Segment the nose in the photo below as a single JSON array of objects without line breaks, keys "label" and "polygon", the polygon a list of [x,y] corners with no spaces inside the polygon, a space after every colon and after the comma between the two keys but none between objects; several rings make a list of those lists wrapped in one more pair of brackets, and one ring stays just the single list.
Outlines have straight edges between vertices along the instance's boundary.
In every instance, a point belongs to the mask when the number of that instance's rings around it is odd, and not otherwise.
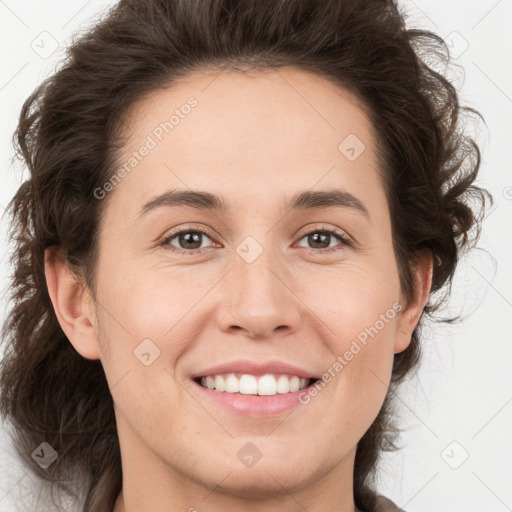
[{"label": "nose", "polygon": [[299,329],[301,320],[300,309],[302,302],[292,290],[290,273],[281,268],[275,259],[271,261],[264,252],[257,260],[251,263],[241,260],[235,262],[235,267],[226,277],[224,281],[226,302],[218,311],[217,325],[224,332],[236,332],[243,331],[244,335],[251,339],[258,340],[270,339],[278,335],[292,334]]}]

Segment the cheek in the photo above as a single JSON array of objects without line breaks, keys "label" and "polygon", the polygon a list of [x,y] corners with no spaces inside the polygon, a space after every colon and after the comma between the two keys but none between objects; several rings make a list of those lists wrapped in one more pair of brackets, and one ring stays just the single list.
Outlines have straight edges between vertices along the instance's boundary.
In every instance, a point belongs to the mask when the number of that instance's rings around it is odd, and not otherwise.
[{"label": "cheek", "polygon": [[387,266],[354,261],[338,267],[310,269],[307,279],[296,283],[295,292],[302,298],[328,329],[331,339],[339,342],[339,349],[343,349],[347,342],[361,335],[364,341],[366,329],[376,332],[373,326],[377,326],[378,331],[386,329],[388,333],[401,307],[399,303],[400,291],[398,274],[393,260]]},{"label": "cheek", "polygon": [[[176,367],[180,358],[200,335],[206,320],[205,299],[219,278],[209,269],[194,273],[193,266],[178,269],[160,264],[158,268],[140,269],[119,260],[113,272],[106,272],[107,264],[101,272],[101,289],[98,297],[100,322],[105,346],[109,348],[103,353],[102,361],[109,383],[114,399],[121,408],[132,411],[130,415],[138,416],[137,408],[132,408],[132,403],[153,404],[153,410],[158,410],[158,400],[178,402],[182,389],[174,378]],[[158,396],[157,390],[166,396]]]},{"label": "cheek", "polygon": [[353,335],[347,332],[338,342],[336,349],[336,362],[330,370],[337,375],[332,379],[335,383],[333,403],[339,404],[342,410],[337,419],[341,424],[342,431],[352,432],[356,431],[356,438],[360,437],[373,422],[381,407],[387,392],[392,369],[394,333],[396,328],[396,320],[392,319],[387,324],[383,321],[372,322],[361,329],[356,328],[352,331]]},{"label": "cheek", "polygon": [[374,388],[382,387],[389,379],[393,361],[395,336],[397,331],[399,314],[402,306],[398,301],[398,295],[392,294],[389,290],[376,288],[372,290],[354,290],[340,308],[335,329],[338,336],[333,340],[331,349],[342,358],[343,370],[351,386],[360,388],[368,391],[368,396],[372,395]]},{"label": "cheek", "polygon": [[165,280],[150,280],[151,274],[124,268],[119,264],[110,276],[104,273],[101,292],[98,298],[99,308],[98,315],[105,344],[108,348],[102,357],[102,362],[116,408],[123,414],[123,421],[128,422],[134,431],[147,432],[147,437],[153,439],[163,439],[169,427],[169,421],[156,422],[164,404],[172,412],[182,400],[182,389],[174,377],[174,364],[187,347],[187,337],[182,334],[187,312],[196,293],[182,289],[170,289]]},{"label": "cheek", "polygon": [[373,267],[372,272],[354,268],[343,273],[341,278],[333,273],[331,280],[337,279],[336,286],[325,281],[322,288],[311,289],[309,297],[312,308],[318,311],[323,323],[330,328],[324,331],[324,340],[332,356],[331,364],[326,370],[332,380],[337,397],[335,402],[346,405],[350,412],[342,418],[360,418],[360,424],[369,426],[378,412],[385,397],[392,370],[395,338],[402,306],[399,301],[399,281],[397,272],[375,272]]},{"label": "cheek", "polygon": [[193,308],[214,285],[217,279],[210,270],[197,271],[192,265],[179,268],[163,264],[150,268],[128,262],[119,262],[113,273],[106,276],[102,283],[102,299],[109,308],[113,320],[118,320],[117,327],[122,323],[133,339],[149,337],[157,340],[172,337],[172,331],[182,329],[183,321],[187,322],[187,315],[193,316]]}]

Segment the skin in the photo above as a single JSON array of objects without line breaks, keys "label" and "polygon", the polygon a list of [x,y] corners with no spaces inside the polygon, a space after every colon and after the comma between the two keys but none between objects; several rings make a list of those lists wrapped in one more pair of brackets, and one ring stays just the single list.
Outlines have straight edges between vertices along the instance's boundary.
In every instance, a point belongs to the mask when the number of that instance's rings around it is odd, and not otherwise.
[{"label": "skin", "polygon": [[[193,95],[199,103],[107,196],[100,232],[96,291],[80,286],[62,256],[47,257],[46,272],[49,293],[60,324],[76,350],[85,358],[101,360],[113,396],[122,456],[123,490],[116,503],[115,512],[162,511],[294,511],[298,510],[354,512],[353,477],[355,448],[381,408],[391,376],[393,355],[407,348],[431,288],[431,257],[421,257],[414,273],[416,292],[409,304],[402,297],[393,249],[389,211],[381,178],[374,134],[369,119],[353,96],[318,76],[290,68],[272,72],[192,74],[166,90],[156,91],[137,104],[125,122],[129,138],[119,162],[125,162],[155,128]],[[242,416],[206,399],[188,376],[217,364],[238,359],[278,359],[322,375],[366,327],[371,326],[398,301],[404,308],[307,404],[268,418]],[[172,189],[206,191],[225,196],[230,212],[211,212],[184,206],[158,208],[137,218],[142,206],[157,195]],[[346,207],[286,212],[285,199],[300,191],[334,189],[349,191],[367,207],[368,216]],[[349,161],[337,147],[349,134],[356,134],[367,148],[355,161]],[[158,243],[172,232],[197,228],[211,231],[194,245],[176,237],[165,246]],[[159,347],[160,355],[147,367],[132,352],[146,338]],[[250,265],[235,250],[250,235],[264,250]],[[263,456],[251,469],[242,464],[236,454],[248,441],[254,444]],[[326,229],[338,230],[353,242],[347,246],[334,236],[316,244],[308,235]],[[204,253],[191,254],[200,245]]]}]

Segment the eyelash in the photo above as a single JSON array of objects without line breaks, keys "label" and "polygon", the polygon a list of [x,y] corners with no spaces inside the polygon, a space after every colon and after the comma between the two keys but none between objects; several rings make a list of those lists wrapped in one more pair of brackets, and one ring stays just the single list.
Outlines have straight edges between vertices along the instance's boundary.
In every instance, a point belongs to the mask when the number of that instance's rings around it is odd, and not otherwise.
[{"label": "eyelash", "polygon": [[[188,228],[177,231],[165,237],[159,244],[168,248],[174,252],[180,252],[183,254],[197,255],[201,254],[208,248],[194,249],[189,250],[176,248],[170,245],[170,242],[179,235],[185,233],[200,233],[207,236],[211,239],[215,238],[209,231],[203,228]],[[345,246],[347,247],[352,246],[347,236],[333,229],[324,229],[314,228],[314,229],[303,234],[301,236],[298,240],[299,241],[305,237],[314,233],[327,234],[335,237],[340,241],[339,245],[331,248],[319,249],[314,249],[310,248],[309,251],[314,254],[324,254],[333,252],[339,250]]]}]

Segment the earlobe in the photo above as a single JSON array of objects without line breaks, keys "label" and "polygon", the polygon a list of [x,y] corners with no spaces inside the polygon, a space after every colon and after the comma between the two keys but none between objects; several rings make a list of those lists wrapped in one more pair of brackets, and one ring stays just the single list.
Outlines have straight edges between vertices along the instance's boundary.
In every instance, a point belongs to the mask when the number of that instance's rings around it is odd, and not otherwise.
[{"label": "earlobe", "polygon": [[406,307],[402,310],[398,324],[394,347],[394,353],[399,353],[406,349],[410,343],[412,335],[418,324],[429,296],[432,284],[433,266],[433,257],[430,251],[424,251],[418,258],[413,274],[414,282],[414,294]]},{"label": "earlobe", "polygon": [[79,354],[88,359],[100,359],[99,345],[94,328],[95,319],[91,296],[86,286],[81,285],[65,256],[55,247],[51,247],[45,250],[45,274],[49,295],[59,324],[69,340]]}]

